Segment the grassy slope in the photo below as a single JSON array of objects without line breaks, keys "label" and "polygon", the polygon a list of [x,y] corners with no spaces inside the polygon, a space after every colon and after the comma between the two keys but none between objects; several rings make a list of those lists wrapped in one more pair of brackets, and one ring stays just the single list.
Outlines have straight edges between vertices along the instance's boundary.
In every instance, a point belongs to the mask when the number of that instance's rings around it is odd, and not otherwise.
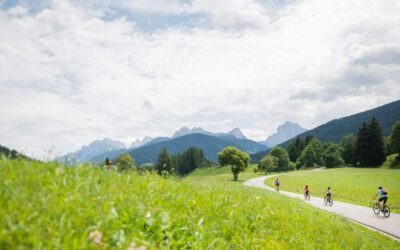
[{"label": "grassy slope", "polygon": [[[309,185],[311,190],[311,195],[323,197],[323,194],[328,186],[331,186],[334,199],[366,206],[370,206],[372,197],[376,192],[379,185],[381,185],[389,191],[389,199],[388,203],[394,212],[400,212],[400,170],[386,169],[381,168],[377,169],[343,168],[337,168],[335,169],[328,169],[317,171],[297,171],[280,177],[281,183],[281,189],[293,192],[302,193],[305,184]],[[272,180],[266,180],[267,185],[272,186]]]},{"label": "grassy slope", "polygon": [[[314,209],[301,202],[257,189],[244,187],[239,183],[230,181],[227,174],[218,175],[212,180],[208,181],[199,175],[182,180],[172,179],[165,180],[157,176],[138,176],[134,174],[120,174],[86,166],[70,168],[66,168],[51,164],[31,163],[20,161],[0,161],[0,249],[29,249],[40,248],[55,249],[99,249],[118,248],[125,249],[132,241],[139,245],[145,245],[149,249],[167,248],[218,249],[295,249],[335,249],[339,248],[362,249],[391,249],[400,248],[400,244],[390,240],[379,234],[347,221],[337,216]],[[90,240],[88,235],[95,230],[102,233],[101,245],[96,245]],[[257,175],[253,172],[238,176],[242,179]]]}]

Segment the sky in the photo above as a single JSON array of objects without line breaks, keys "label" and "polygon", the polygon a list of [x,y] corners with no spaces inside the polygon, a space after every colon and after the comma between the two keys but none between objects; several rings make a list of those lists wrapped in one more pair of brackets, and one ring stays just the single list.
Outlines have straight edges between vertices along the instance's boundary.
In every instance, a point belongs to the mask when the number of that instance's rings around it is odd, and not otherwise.
[{"label": "sky", "polygon": [[191,127],[198,126],[210,131],[227,131],[238,126],[249,139],[264,140],[286,121],[295,122],[309,129],[333,119],[369,109],[400,99],[400,1],[396,0],[321,0],[317,1],[239,0],[104,0],[68,1],[64,0],[22,1],[0,0],[0,144],[39,158],[51,151],[57,155],[76,150],[96,139],[111,138],[129,144],[136,139],[148,136],[168,136],[183,126]]}]

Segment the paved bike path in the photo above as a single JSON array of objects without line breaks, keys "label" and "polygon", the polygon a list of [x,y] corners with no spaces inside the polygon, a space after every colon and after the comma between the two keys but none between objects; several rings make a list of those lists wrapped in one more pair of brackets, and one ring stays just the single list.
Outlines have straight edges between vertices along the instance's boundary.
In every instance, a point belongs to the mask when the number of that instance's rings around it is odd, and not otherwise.
[{"label": "paved bike path", "polygon": [[[391,213],[389,218],[384,217],[381,212],[378,216],[374,214],[372,208],[368,207],[341,202],[334,200],[333,206],[325,206],[323,198],[313,197],[311,192],[311,199],[305,202],[311,205],[324,210],[335,213],[353,221],[360,224],[387,235],[396,240],[400,242],[400,214]],[[272,175],[268,176],[264,176],[251,179],[247,180],[244,184],[245,186],[256,187],[265,189],[276,192],[275,189],[271,188],[264,184],[264,182],[266,179],[274,177],[279,175]],[[304,195],[283,191],[278,192],[282,194],[293,198],[297,198],[304,201]],[[271,184],[273,181],[271,179]]]}]

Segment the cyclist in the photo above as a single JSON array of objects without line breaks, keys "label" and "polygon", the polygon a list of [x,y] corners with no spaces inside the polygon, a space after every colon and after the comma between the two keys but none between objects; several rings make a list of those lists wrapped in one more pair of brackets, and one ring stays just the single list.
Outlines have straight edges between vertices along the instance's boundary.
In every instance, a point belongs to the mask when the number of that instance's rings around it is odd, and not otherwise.
[{"label": "cyclist", "polygon": [[[383,186],[379,186],[378,189],[377,193],[374,195],[373,199],[376,199],[376,196],[379,195],[380,195],[380,197],[377,201],[377,203],[382,207],[380,208],[384,208],[386,205],[388,199],[388,195],[386,190],[381,187]],[[383,202],[383,207],[382,204],[382,200]]]},{"label": "cyclist", "polygon": [[304,193],[305,198],[309,197],[309,194],[310,190],[307,184],[306,186],[305,184]]},{"label": "cyclist", "polygon": [[280,181],[279,177],[278,176],[275,180],[275,187],[277,191],[279,191]]},{"label": "cyclist", "polygon": [[326,192],[325,192],[327,200],[330,201],[331,199],[332,194],[331,187],[328,187]]}]

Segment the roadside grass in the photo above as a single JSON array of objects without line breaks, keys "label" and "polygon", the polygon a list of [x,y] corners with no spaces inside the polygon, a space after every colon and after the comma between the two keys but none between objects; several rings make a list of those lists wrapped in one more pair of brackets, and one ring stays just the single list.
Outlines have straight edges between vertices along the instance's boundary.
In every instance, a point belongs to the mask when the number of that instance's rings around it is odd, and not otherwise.
[{"label": "roadside grass", "polygon": [[[391,208],[392,212],[400,212],[400,170],[381,168],[336,168],[332,169],[327,169],[316,171],[299,171],[293,172],[280,176],[281,185],[280,189],[297,193],[302,193],[305,185],[309,185],[311,191],[311,195],[322,197],[328,186],[332,187],[333,196],[334,200],[342,201],[367,206],[371,206],[372,197],[377,191],[378,186],[382,186],[387,189],[389,198],[388,203]],[[273,187],[273,179],[266,179],[266,185]]]},{"label": "roadside grass", "polygon": [[[153,175],[140,176],[134,173],[121,174],[89,166],[65,167],[50,163],[45,164],[26,161],[0,160],[0,249],[126,249],[131,245],[144,246],[148,249],[349,249],[400,249],[400,243],[391,240],[377,233],[332,214],[324,212],[292,199],[280,196],[276,193],[242,186],[240,182],[232,182],[225,173],[207,181],[207,176],[195,176],[182,179],[174,178],[166,179]],[[244,173],[241,180],[257,175],[257,173]]]}]

